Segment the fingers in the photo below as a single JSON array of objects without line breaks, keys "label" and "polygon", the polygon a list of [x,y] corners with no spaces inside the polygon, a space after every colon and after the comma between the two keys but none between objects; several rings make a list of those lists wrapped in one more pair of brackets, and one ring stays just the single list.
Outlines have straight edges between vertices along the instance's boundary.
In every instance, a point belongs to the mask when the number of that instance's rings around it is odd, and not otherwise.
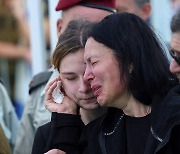
[{"label": "fingers", "polygon": [[55,96],[53,98],[53,93],[55,89],[56,88],[59,81],[60,81],[60,77],[59,77],[55,79],[48,84],[45,90],[45,105],[46,109],[47,109],[51,112],[63,113],[70,114],[77,114],[77,108],[78,108],[75,102],[71,100],[68,96],[63,96],[62,103],[60,104],[55,102],[54,98]]},{"label": "fingers", "polygon": [[51,112],[63,113],[68,114],[72,114],[76,115],[78,112],[77,113],[77,108],[78,108],[75,102],[72,101],[69,97],[65,96],[64,97],[62,103],[63,104],[58,104],[53,101],[51,100],[53,99],[47,100],[45,101],[45,105],[46,109],[47,109]]},{"label": "fingers", "polygon": [[65,152],[58,149],[53,149],[51,150],[46,153],[43,154],[67,154]]},{"label": "fingers", "polygon": [[46,92],[52,85],[52,84],[56,82],[56,84],[58,80],[59,82],[61,79],[60,80],[60,76],[59,76],[50,82],[49,83],[46,88],[45,91]]},{"label": "fingers", "polygon": [[53,92],[57,85],[57,82],[61,79],[59,77],[55,79],[48,84],[45,90],[45,102],[44,103],[46,108],[51,112],[56,112],[57,111],[57,107],[58,107],[54,100],[53,96],[52,95]]}]

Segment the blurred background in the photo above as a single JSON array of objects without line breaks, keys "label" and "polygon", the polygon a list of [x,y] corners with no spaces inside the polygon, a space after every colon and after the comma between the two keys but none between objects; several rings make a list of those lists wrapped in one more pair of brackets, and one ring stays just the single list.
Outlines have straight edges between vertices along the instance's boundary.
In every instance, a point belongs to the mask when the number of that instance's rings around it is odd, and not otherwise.
[{"label": "blurred background", "polygon": [[[7,90],[17,114],[20,120],[22,115],[23,111],[28,95],[29,84],[33,76],[37,74],[50,68],[50,58],[53,51],[55,47],[57,41],[56,28],[56,24],[57,18],[59,18],[62,12],[56,12],[54,8],[59,0],[0,0],[0,77]],[[180,0],[151,0],[152,8],[150,22],[153,26],[156,32],[164,44],[164,45],[168,45],[170,38],[171,34],[170,29],[170,21],[172,16],[177,9],[180,5]]]}]

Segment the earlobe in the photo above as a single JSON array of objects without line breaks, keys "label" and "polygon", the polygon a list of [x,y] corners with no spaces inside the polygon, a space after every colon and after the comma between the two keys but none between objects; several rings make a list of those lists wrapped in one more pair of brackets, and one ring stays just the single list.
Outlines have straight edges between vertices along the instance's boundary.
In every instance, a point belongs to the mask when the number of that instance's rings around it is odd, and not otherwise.
[{"label": "earlobe", "polygon": [[142,10],[142,16],[144,21],[145,19],[145,21],[149,18],[151,13],[151,9],[152,9],[150,4],[148,3],[147,3],[143,5]]},{"label": "earlobe", "polygon": [[128,67],[129,73],[131,74],[134,68],[133,64],[131,62]]},{"label": "earlobe", "polygon": [[57,22],[57,32],[58,38],[60,36],[62,28],[62,19],[58,19]]}]

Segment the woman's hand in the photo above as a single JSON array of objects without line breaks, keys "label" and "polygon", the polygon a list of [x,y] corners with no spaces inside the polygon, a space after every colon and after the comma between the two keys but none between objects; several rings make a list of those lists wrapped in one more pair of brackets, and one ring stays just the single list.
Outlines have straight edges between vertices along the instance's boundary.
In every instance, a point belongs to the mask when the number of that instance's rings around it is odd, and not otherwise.
[{"label": "woman's hand", "polygon": [[51,150],[46,153],[43,154],[67,154],[65,152],[58,149],[53,149]]},{"label": "woman's hand", "polygon": [[45,90],[45,105],[46,109],[47,109],[51,112],[63,113],[70,114],[77,114],[78,112],[78,107],[75,102],[71,100],[68,96],[65,95],[63,99],[61,104],[55,102],[53,97],[52,94],[57,85],[57,84],[60,80],[60,77],[57,78],[49,83]]}]

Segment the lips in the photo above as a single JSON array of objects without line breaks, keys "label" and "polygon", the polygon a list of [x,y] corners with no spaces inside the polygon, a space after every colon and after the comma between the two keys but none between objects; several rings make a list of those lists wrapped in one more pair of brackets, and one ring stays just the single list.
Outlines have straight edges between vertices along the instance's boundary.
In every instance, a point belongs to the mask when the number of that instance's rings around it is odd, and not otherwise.
[{"label": "lips", "polygon": [[94,96],[98,97],[100,95],[101,91],[101,86],[99,86],[95,85],[91,87],[94,92]]},{"label": "lips", "polygon": [[94,96],[92,97],[84,98],[84,100],[88,100],[96,98]]}]

